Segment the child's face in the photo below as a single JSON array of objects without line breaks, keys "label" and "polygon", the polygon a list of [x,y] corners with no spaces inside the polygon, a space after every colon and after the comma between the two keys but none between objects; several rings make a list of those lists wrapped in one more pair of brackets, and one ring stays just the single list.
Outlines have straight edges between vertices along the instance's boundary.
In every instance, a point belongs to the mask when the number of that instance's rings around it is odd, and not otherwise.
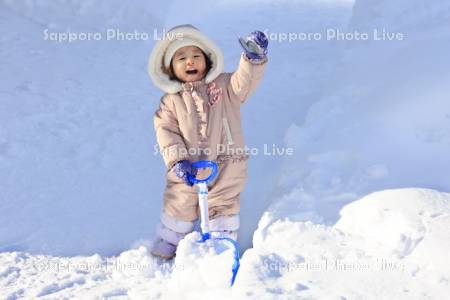
[{"label": "child's face", "polygon": [[205,76],[206,70],[206,60],[202,51],[202,50],[197,47],[193,46],[186,46],[177,50],[173,56],[172,61],[173,72],[178,79],[183,82],[189,82],[202,80]]}]

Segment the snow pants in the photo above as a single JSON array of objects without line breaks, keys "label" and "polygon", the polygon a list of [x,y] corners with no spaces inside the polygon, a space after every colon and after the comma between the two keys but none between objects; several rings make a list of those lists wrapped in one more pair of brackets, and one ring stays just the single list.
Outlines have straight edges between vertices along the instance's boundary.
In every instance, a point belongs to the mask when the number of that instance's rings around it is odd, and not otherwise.
[{"label": "snow pants", "polygon": [[[247,174],[247,160],[237,161],[238,162],[228,161],[219,164],[218,174],[214,180],[208,184],[208,200],[209,216],[210,220],[223,216],[238,215],[240,210],[240,195],[245,186]],[[178,178],[173,170],[169,170],[166,176],[166,187],[164,193],[164,197],[163,212],[168,215],[180,221],[193,222],[199,218],[199,210],[197,188],[196,186],[191,187],[185,184],[182,179]],[[198,178],[204,178],[209,174],[210,170],[199,170]]]}]

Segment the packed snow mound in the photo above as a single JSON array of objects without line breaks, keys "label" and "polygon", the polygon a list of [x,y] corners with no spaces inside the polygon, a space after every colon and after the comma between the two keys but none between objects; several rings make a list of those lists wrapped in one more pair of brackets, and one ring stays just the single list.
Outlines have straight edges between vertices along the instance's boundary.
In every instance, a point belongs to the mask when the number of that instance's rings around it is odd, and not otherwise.
[{"label": "packed snow mound", "polygon": [[[369,252],[372,248],[376,255],[395,255],[401,258],[412,254],[420,243],[432,243],[440,233],[435,229],[444,224],[449,225],[450,207],[449,194],[425,189],[402,189],[400,190],[388,190],[371,194],[358,201],[349,204],[340,211],[341,217],[334,227],[348,234],[362,238],[368,243],[365,247]],[[445,249],[450,250],[439,244],[434,244],[427,248]],[[441,259],[443,256],[421,257],[432,260]],[[448,238],[441,241],[445,243]]]},{"label": "packed snow mound", "polygon": [[[426,189],[400,189],[376,192],[346,206],[341,211],[341,219],[333,226],[295,221],[288,218],[268,221],[271,217],[269,212],[263,218],[254,239],[254,248],[244,254],[241,269],[237,279],[237,287],[250,292],[249,286],[256,285],[262,278],[267,287],[266,292],[283,295],[288,299],[292,297],[339,299],[385,299],[422,298],[439,299],[448,290],[450,265],[446,257],[450,249],[450,194]],[[263,291],[252,291],[255,297],[263,297]]]},{"label": "packed snow mound", "polygon": [[231,270],[234,262],[234,249],[230,243],[211,239],[205,242],[200,242],[201,236],[199,232],[193,232],[185,237],[180,243],[177,249],[177,254],[175,258],[175,265],[181,265],[185,266],[182,272],[174,272],[172,276],[182,290],[202,290],[202,288],[213,288],[228,287],[231,282],[232,274]]}]

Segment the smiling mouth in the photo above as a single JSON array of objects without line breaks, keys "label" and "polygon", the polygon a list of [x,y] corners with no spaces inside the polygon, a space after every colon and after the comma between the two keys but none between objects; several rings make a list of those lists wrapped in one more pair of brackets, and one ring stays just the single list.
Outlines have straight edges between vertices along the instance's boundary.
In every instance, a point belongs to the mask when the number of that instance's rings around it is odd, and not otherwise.
[{"label": "smiling mouth", "polygon": [[198,73],[198,70],[187,70],[186,73],[190,75],[193,75]]}]

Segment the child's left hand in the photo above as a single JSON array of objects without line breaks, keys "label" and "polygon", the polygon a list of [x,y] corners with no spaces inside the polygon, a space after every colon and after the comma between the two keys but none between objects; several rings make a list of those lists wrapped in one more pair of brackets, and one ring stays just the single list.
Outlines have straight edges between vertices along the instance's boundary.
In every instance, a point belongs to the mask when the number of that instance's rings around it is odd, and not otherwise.
[{"label": "child's left hand", "polygon": [[254,31],[248,35],[245,39],[240,36],[239,41],[246,54],[247,58],[260,60],[265,58],[267,54],[268,42],[267,36],[263,32],[259,31]]}]

